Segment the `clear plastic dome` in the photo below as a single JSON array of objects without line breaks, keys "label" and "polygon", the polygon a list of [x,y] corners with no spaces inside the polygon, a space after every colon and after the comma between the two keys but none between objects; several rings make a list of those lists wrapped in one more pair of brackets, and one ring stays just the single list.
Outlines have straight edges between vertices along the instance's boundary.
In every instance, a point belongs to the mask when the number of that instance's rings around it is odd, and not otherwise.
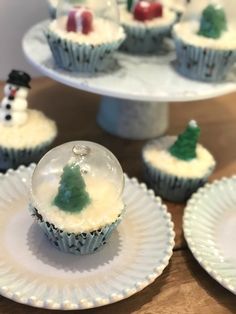
[{"label": "clear plastic dome", "polygon": [[116,157],[106,148],[96,143],[84,141],[76,141],[72,142],[66,143],[51,150],[42,158],[36,167],[32,177],[32,183],[31,190],[33,201],[39,207],[45,203],[45,191],[55,191],[54,194],[58,191],[61,185],[61,181],[66,165],[75,169],[79,169],[81,175],[85,182],[87,193],[92,196],[92,200],[100,204],[101,198],[108,197],[111,190],[113,194],[112,203],[121,200],[124,184],[124,178],[122,169]]},{"label": "clear plastic dome", "polygon": [[87,34],[93,30],[96,31],[96,28],[103,27],[106,25],[103,23],[109,23],[109,26],[114,33],[114,29],[119,29],[119,12],[117,2],[116,0],[59,0],[56,16],[58,25],[61,29],[65,31],[74,32]]}]

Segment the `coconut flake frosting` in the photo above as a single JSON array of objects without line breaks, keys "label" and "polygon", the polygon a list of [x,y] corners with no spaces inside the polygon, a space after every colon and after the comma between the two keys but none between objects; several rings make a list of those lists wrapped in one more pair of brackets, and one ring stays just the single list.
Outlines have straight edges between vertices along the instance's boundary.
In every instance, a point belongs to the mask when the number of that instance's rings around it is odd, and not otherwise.
[{"label": "coconut flake frosting", "polygon": [[124,39],[125,35],[124,31],[122,27],[117,25],[117,24],[107,20],[99,18],[95,18],[93,24],[94,30],[90,33],[85,35],[85,34],[77,32],[66,32],[66,18],[62,18],[57,20],[52,21],[49,26],[49,30],[53,32],[61,38],[67,40],[80,44],[99,45]]},{"label": "coconut flake frosting", "polygon": [[35,110],[27,110],[28,116],[28,120],[24,125],[18,126],[8,126],[0,123],[0,145],[9,148],[20,149],[29,148],[33,148],[52,140],[56,137],[57,133],[57,129],[56,125],[54,121],[46,117],[42,112]]},{"label": "coconut flake frosting", "polygon": [[189,178],[201,178],[206,176],[215,166],[215,161],[212,155],[202,145],[198,144],[196,151],[197,157],[189,161],[180,160],[173,156],[168,152],[168,148],[175,142],[176,138],[175,136],[167,136],[159,140],[155,140],[150,142],[145,148],[143,152],[143,157],[146,162],[151,164],[151,166],[155,167],[164,172],[173,175],[180,177]]},{"label": "coconut flake frosting", "polygon": [[[42,216],[44,220],[54,224],[58,229],[71,233],[75,233],[90,232],[101,228],[116,221],[124,208],[123,200],[117,198],[117,191],[115,185],[101,178],[100,179],[90,176],[85,178],[86,188],[89,194],[91,201],[81,212],[73,213],[63,211],[53,204],[53,201],[58,191],[58,188],[54,181],[49,181],[38,186],[37,190],[33,198],[32,202]],[[38,204],[36,199],[41,199],[42,194],[44,199],[43,203]]]},{"label": "coconut flake frosting", "polygon": [[205,48],[224,50],[235,50],[236,48],[236,30],[230,25],[228,25],[228,30],[224,32],[220,38],[218,39],[214,39],[201,36],[197,34],[200,26],[199,21],[194,20],[192,21],[183,21],[179,23],[174,26],[173,31],[174,35],[178,38],[178,37],[188,44]]}]

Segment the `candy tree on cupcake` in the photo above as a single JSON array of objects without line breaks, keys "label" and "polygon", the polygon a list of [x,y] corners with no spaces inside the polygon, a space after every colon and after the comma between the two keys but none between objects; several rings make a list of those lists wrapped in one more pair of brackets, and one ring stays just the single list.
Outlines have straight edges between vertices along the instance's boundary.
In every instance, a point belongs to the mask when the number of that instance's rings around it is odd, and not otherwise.
[{"label": "candy tree on cupcake", "polygon": [[121,5],[120,8],[121,22],[126,32],[127,37],[123,44],[122,43],[121,49],[127,52],[138,54],[148,54],[157,53],[162,51],[163,45],[163,39],[169,35],[171,28],[174,23],[176,19],[176,14],[170,9],[161,2],[163,1],[153,0],[127,0],[126,5]]},{"label": "candy tree on cupcake", "polygon": [[90,0],[59,0],[56,19],[50,23],[46,33],[47,38],[55,63],[61,68],[71,71],[92,73],[106,70],[111,68],[112,64],[112,57],[115,51],[119,48],[125,37],[123,29],[119,23],[119,14],[116,0],[106,0],[102,1]]},{"label": "candy tree on cupcake", "polygon": [[200,129],[196,121],[192,120],[188,124],[186,128],[178,137],[172,136],[166,136],[159,139],[147,143],[143,150],[143,160],[145,168],[145,176],[146,180],[156,193],[167,200],[175,202],[184,202],[200,187],[205,184],[215,167],[215,160],[208,150],[198,143],[200,133]]},{"label": "candy tree on cupcake", "polygon": [[47,150],[57,135],[57,128],[55,122],[45,116],[42,112],[28,108],[28,94],[31,88],[30,84],[31,78],[29,74],[19,70],[12,70],[9,74],[4,90],[4,96],[0,104],[0,170],[6,171],[9,168],[16,168],[22,164],[27,165],[32,162],[38,161]]},{"label": "candy tree on cupcake", "polygon": [[40,161],[35,170],[32,178],[30,211],[53,245],[61,251],[78,255],[93,253],[105,244],[108,240],[111,234],[121,221],[124,211],[124,204],[122,199],[122,195],[124,183],[123,173],[120,164],[112,153],[105,148],[95,143],[89,142],[77,141],[64,144],[55,148],[46,154]]},{"label": "candy tree on cupcake", "polygon": [[177,56],[177,70],[182,74],[193,79],[207,81],[223,81],[232,68],[236,60],[236,23],[235,19],[236,9],[236,3],[230,0],[215,0],[209,1],[205,0],[197,1],[192,1],[179,24],[175,25],[173,33],[175,40]]}]

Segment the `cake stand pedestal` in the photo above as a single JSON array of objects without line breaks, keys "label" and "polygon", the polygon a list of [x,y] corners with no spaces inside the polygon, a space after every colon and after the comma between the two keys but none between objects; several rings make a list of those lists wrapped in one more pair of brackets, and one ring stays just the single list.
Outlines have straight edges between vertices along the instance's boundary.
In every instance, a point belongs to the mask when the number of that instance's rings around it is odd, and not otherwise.
[{"label": "cake stand pedestal", "polygon": [[100,108],[97,119],[98,124],[105,130],[111,134],[125,138],[134,139],[144,139],[156,137],[164,133],[168,127],[168,114],[169,108],[168,103],[162,102],[148,102],[127,100],[103,96],[101,102]]},{"label": "cake stand pedestal", "polygon": [[[179,101],[189,101],[205,99],[219,96],[232,92],[236,90],[236,69],[234,69],[225,82],[219,83],[210,83],[198,82],[182,77],[174,69],[175,53],[173,49],[161,56],[134,56],[121,53],[115,53],[116,66],[111,70],[109,69],[105,72],[97,74],[80,74],[65,71],[56,67],[44,34],[44,30],[50,21],[43,21],[30,29],[25,35],[23,39],[23,50],[26,57],[41,73],[57,81],[72,87],[101,95],[103,96],[97,120],[100,126],[110,133],[121,137],[133,139],[147,139],[162,135],[168,127],[168,103]],[[169,44],[171,49],[171,41]]]}]

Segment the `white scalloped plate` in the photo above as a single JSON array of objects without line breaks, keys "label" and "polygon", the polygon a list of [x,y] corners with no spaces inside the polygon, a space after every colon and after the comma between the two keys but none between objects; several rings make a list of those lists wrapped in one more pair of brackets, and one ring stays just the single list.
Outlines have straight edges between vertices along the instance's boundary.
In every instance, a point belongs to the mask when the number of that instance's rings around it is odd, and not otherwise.
[{"label": "white scalloped plate", "polygon": [[198,190],[189,201],[185,209],[183,221],[185,239],[187,240],[188,245],[196,259],[209,274],[223,286],[227,289],[236,294],[236,251],[235,247],[236,243],[236,176],[216,181]]},{"label": "white scalloped plate", "polygon": [[106,245],[100,251],[88,256],[75,256],[63,253],[52,247],[37,225],[32,220],[27,210],[28,198],[28,188],[31,175],[35,165],[26,168],[21,166],[17,171],[10,170],[6,175],[0,175],[0,241],[1,245],[0,256],[0,294],[15,301],[37,307],[68,310],[75,309],[85,309],[109,304],[126,298],[141,290],[155,280],[163,271],[169,262],[174,244],[174,236],[173,225],[170,215],[160,199],[155,197],[153,191],[148,190],[144,184],[139,184],[136,179],[130,179],[126,176],[124,198],[127,205],[127,212],[123,220]]}]

